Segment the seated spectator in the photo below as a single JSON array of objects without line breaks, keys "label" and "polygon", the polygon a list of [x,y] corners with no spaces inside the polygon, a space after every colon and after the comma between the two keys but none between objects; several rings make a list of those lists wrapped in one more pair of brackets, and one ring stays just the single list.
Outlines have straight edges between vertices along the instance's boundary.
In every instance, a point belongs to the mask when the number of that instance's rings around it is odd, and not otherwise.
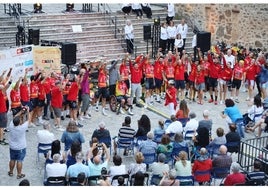
[{"label": "seated spectator", "polygon": [[[102,186],[111,186],[110,179],[108,178],[109,176],[107,169],[104,167],[101,169],[101,177],[102,177],[99,182],[99,185]],[[124,178],[121,176],[123,178],[123,182],[124,182]]]},{"label": "seated spectator", "polygon": [[206,149],[204,147],[200,149],[200,156],[195,160],[193,165],[192,168],[192,173],[194,176],[195,181],[199,182],[199,185],[203,185],[205,182],[209,182],[211,177],[210,173],[206,174],[194,174],[198,171],[211,171],[212,169],[212,162],[210,158],[208,157],[208,153]]},{"label": "seated spectator", "polygon": [[243,115],[244,121],[244,123],[246,126],[247,129],[247,125],[251,125],[248,123],[253,123],[254,126],[254,123],[259,122],[260,118],[261,119],[263,111],[264,111],[261,98],[259,95],[257,95],[254,97],[253,104],[248,110],[247,113]]},{"label": "seated spectator", "polygon": [[118,140],[114,140],[114,151],[116,156],[117,150],[117,145],[119,141],[120,143],[120,145],[125,147],[124,150],[124,155],[128,155],[128,151],[127,150],[131,143],[129,142],[124,142],[124,143],[120,142],[120,141],[120,138],[130,138],[128,139],[134,138],[135,132],[135,130],[130,126],[131,122],[131,118],[130,116],[126,116],[125,119],[124,124],[123,122],[122,126],[119,130],[118,136]]},{"label": "seated spectator", "polygon": [[153,141],[154,135],[152,132],[148,132],[147,135],[147,140],[143,141],[139,144],[138,149],[141,153],[145,154],[146,153],[155,153],[157,149],[157,143],[156,143]]},{"label": "seated spectator", "polygon": [[[97,138],[98,140],[105,139],[111,140],[111,138],[109,130],[105,129],[105,124],[102,120],[99,124],[99,129],[97,129],[93,132],[91,140],[93,139],[93,137]],[[111,146],[111,142],[105,142],[106,146],[109,148]]]},{"label": "seated spectator", "polygon": [[209,112],[208,110],[204,110],[203,113],[203,118],[205,119],[203,119],[198,122],[198,126],[197,131],[199,128],[206,127],[209,131],[210,135],[211,135],[212,123],[212,121],[209,117]]},{"label": "seated spectator", "polygon": [[[228,155],[227,154],[227,147],[225,145],[221,145],[219,149],[219,155],[215,157],[212,161],[212,167],[215,168],[227,168],[229,169],[232,163],[232,157]],[[215,174],[219,177],[223,177],[222,178],[226,176],[226,174]]]},{"label": "seated spectator", "polygon": [[134,173],[135,175],[138,171],[142,171],[140,172],[145,173],[146,171],[146,165],[147,164],[143,163],[144,159],[144,157],[142,153],[141,152],[137,152],[135,155],[135,162],[137,163],[131,163],[128,169],[128,173],[130,176],[131,177]]},{"label": "seated spectator", "polygon": [[[158,123],[159,126],[154,129],[154,135],[155,137],[154,139],[158,144],[161,140],[161,138],[163,134],[165,134],[165,129],[164,122],[161,120],[159,120]],[[161,134],[161,137],[160,136]]]},{"label": "seated spectator", "polygon": [[[168,172],[169,170],[169,165],[167,164],[165,164],[166,157],[165,154],[161,153],[158,156],[158,162],[155,162],[149,167],[149,171],[153,172],[152,173],[152,175],[159,175],[157,176],[162,177],[164,172]],[[158,185],[160,181],[160,178],[159,180],[155,180],[153,181],[154,185]]]},{"label": "seated spectator", "polygon": [[176,119],[175,115],[171,115],[171,116],[170,118],[172,122],[169,124],[165,131],[166,134],[175,133],[173,134],[177,133],[181,133],[183,132],[183,128],[181,122]]},{"label": "seated spectator", "polygon": [[[100,150],[99,152],[99,147],[96,147],[92,152],[93,154],[91,160],[93,160],[93,158],[97,155],[101,155]],[[97,138],[95,137],[93,137],[89,144],[90,144],[90,149],[94,144],[98,144],[99,142]],[[87,154],[88,156],[88,153]]]},{"label": "seated spectator", "polygon": [[135,137],[142,136],[146,136],[146,135],[151,129],[151,123],[149,117],[146,115],[144,113],[138,121],[138,129],[135,135]]},{"label": "seated spectator", "polygon": [[192,161],[188,160],[188,154],[184,151],[180,151],[179,155],[178,156],[177,158],[176,156],[175,168],[177,177],[178,176],[191,176],[192,174],[192,167],[191,162]]},{"label": "seated spectator", "polygon": [[176,115],[175,115],[177,119],[184,118],[188,118],[189,116],[189,111],[190,111],[187,105],[187,104],[186,100],[181,100],[179,105],[179,109],[176,113]]},{"label": "seated spectator", "polygon": [[247,183],[247,185],[265,185],[265,179],[266,177],[264,172],[262,170],[261,172],[262,165],[260,161],[256,160],[255,159],[253,167],[254,165],[254,167],[253,171],[247,173],[246,179]]},{"label": "seated spectator", "polygon": [[[187,131],[196,131],[198,127],[198,121],[196,119],[196,114],[193,112],[192,111],[189,115],[190,120],[186,123],[186,125],[183,130],[185,134]],[[188,133],[187,136],[189,136]],[[193,135],[194,134],[190,135],[193,136]]]},{"label": "seated spectator", "polygon": [[149,3],[143,3],[141,4],[143,12],[146,14],[147,18],[151,19],[152,17],[152,11]]},{"label": "seated spectator", "polygon": [[70,177],[76,177],[77,179],[78,174],[82,172],[84,172],[86,177],[89,177],[91,175],[89,170],[88,166],[87,166],[82,163],[84,159],[83,158],[84,156],[82,152],[78,152],[76,155],[75,160],[76,158],[76,163],[70,166],[69,167],[67,170],[66,176],[67,182]]},{"label": "seated spectator", "polygon": [[238,163],[234,162],[231,165],[231,173],[225,178],[224,183],[225,186],[232,186],[236,184],[244,184],[246,182],[245,175],[240,172],[241,167],[240,166]]},{"label": "seated spectator", "polygon": [[51,150],[48,152],[46,160],[46,163],[52,163],[53,161],[53,155],[57,153],[60,154],[61,158],[60,156],[60,161],[61,163],[65,163],[66,161],[66,157],[64,153],[61,153],[61,144],[59,140],[54,140],[51,145]]},{"label": "seated spectator", "polygon": [[109,159],[110,161],[110,155],[108,150],[105,144],[103,142],[102,144],[102,148],[105,155],[106,156],[105,161],[102,161],[100,155],[95,155],[97,156],[93,157],[93,163],[90,159],[92,158],[93,154],[93,150],[98,147],[98,146],[97,142],[96,144],[93,144],[88,153],[88,158],[87,156],[88,162],[88,166],[90,170],[90,175],[92,176],[101,175],[101,170],[104,166],[107,170]]},{"label": "seated spectator", "polygon": [[236,125],[235,123],[231,123],[230,125],[229,123],[229,128],[230,132],[229,132],[225,135],[226,139],[227,149],[228,147],[228,152],[232,153],[235,152],[237,153],[238,151],[239,153],[240,145],[239,143],[237,146],[228,146],[229,143],[238,142],[240,142],[241,139],[239,134],[236,131]]},{"label": "seated spectator", "polygon": [[137,18],[138,19],[143,18],[143,14],[141,4],[139,3],[132,3],[131,7],[132,5],[132,10],[135,14],[136,12]]},{"label": "seated spectator", "polygon": [[124,177],[123,176],[119,176],[118,179],[118,186],[126,186],[124,181]]},{"label": "seated spectator", "polygon": [[125,17],[127,14],[128,16],[131,11],[132,10],[131,5],[130,3],[123,3],[121,7],[122,12],[125,14]]},{"label": "seated spectator", "polygon": [[196,131],[196,135],[193,136],[193,140],[194,144],[197,148],[206,147],[209,145],[210,138],[209,136],[209,132],[207,128],[203,127],[204,128],[201,128]]},{"label": "seated spectator", "polygon": [[[46,168],[46,178],[53,177],[58,177],[63,176],[63,178],[66,174],[67,168],[66,164],[61,164],[60,161],[60,156],[61,158],[60,154],[57,153],[53,155],[53,163],[51,164],[47,164],[45,168]],[[46,183],[46,179],[44,183],[45,185]]]},{"label": "seated spectator", "polygon": [[188,143],[183,139],[183,134],[181,133],[176,133],[174,137],[173,148],[173,149],[176,148],[184,147],[188,147]]},{"label": "seated spectator", "polygon": [[261,119],[257,122],[255,124],[253,127],[249,127],[248,130],[252,131],[253,133],[257,127],[258,129],[258,134],[255,136],[260,137],[263,129],[264,129],[264,132],[268,132],[268,111],[267,109],[264,113],[264,114]]},{"label": "seated spectator", "polygon": [[[127,174],[126,166],[123,163],[122,165],[122,160],[121,156],[117,155],[115,155],[114,154],[113,159],[114,166],[110,166],[110,170],[109,173],[111,181],[112,179],[115,175],[117,175]],[[112,184],[112,186],[117,186],[118,184],[118,182],[117,181],[113,181]]]},{"label": "seated spectator", "polygon": [[[224,130],[220,127],[216,130],[217,137],[216,137],[210,142],[209,147],[212,147],[213,149],[213,145],[225,145],[226,143],[226,138],[224,134]],[[219,154],[219,148],[215,147],[213,151],[212,152],[214,156],[215,154],[215,156]]]},{"label": "seated spectator", "polygon": [[87,179],[85,173],[84,172],[80,172],[77,177],[77,180],[78,186],[85,186],[86,184]]},{"label": "seated spectator", "polygon": [[171,153],[173,149],[173,146],[170,139],[169,135],[164,134],[161,139],[161,142],[158,146],[157,151],[158,155],[160,153],[165,153],[163,154],[170,153]]},{"label": "seated spectator", "polygon": [[[55,140],[55,136],[54,135],[50,130],[50,126],[49,122],[45,122],[43,125],[43,130],[38,130],[37,133],[37,137],[38,143],[46,144],[50,144]],[[40,147],[40,149],[47,150],[45,149],[49,149],[52,147],[50,146],[43,146],[45,147]]]},{"label": "seated spectator", "polygon": [[139,171],[136,173],[135,172],[135,176],[133,186],[144,186],[144,184],[145,176],[143,172]]},{"label": "seated spectator", "polygon": [[82,149],[81,144],[77,141],[76,141],[72,143],[71,148],[67,153],[67,157],[66,164],[68,169],[69,167],[70,166],[76,163],[76,155],[77,153],[82,151]]},{"label": "seated spectator", "polygon": [[172,169],[168,172],[163,172],[163,176],[159,184],[159,186],[179,186],[180,184],[179,180],[176,179],[176,173],[175,169]]},{"label": "seated spectator", "polygon": [[30,183],[28,179],[24,179],[20,181],[19,186],[30,186]]},{"label": "seated spectator", "polygon": [[79,130],[76,124],[76,122],[71,120],[68,124],[65,131],[63,133],[61,138],[61,142],[65,144],[64,151],[68,151],[70,149],[72,142],[77,141],[81,144],[85,142],[84,136],[83,135]]}]

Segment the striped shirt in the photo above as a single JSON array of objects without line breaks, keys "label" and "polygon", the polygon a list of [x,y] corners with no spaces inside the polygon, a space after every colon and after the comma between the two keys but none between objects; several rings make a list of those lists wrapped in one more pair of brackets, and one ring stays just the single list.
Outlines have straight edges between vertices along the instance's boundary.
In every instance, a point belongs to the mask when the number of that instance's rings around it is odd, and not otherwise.
[{"label": "striped shirt", "polygon": [[126,147],[130,145],[130,142],[120,142],[120,138],[133,138],[133,140],[136,132],[133,128],[126,126],[124,126],[120,128],[119,131],[119,135],[118,133],[119,140],[118,140],[121,146]]}]

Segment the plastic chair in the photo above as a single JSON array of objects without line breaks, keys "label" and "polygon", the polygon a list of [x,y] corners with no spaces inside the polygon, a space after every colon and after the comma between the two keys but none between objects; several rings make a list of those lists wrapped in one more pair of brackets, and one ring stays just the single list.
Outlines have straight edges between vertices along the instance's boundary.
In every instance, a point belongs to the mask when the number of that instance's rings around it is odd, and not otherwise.
[{"label": "plastic chair", "polygon": [[[145,180],[143,181],[145,181],[145,185],[148,186],[149,184],[149,174],[148,173],[144,173]],[[135,179],[135,174],[133,174],[130,178],[129,180],[130,184],[130,186],[133,186]]]},{"label": "plastic chair", "polygon": [[177,176],[176,179],[178,179],[180,182],[180,186],[193,186],[194,184],[194,177],[192,176]]},{"label": "plastic chair", "polygon": [[98,184],[99,179],[101,179],[101,175],[98,175],[94,176],[90,176],[87,178],[87,182],[89,186],[93,186]]},{"label": "plastic chair", "polygon": [[51,177],[47,178],[46,184],[45,182],[44,184],[46,186],[66,186],[67,182],[66,184],[66,180],[64,176],[59,176],[61,177]]},{"label": "plastic chair", "polygon": [[187,130],[185,133],[184,140],[188,140],[186,141],[192,140],[192,136],[193,137],[195,131],[193,130]]},{"label": "plastic chair", "polygon": [[124,181],[127,187],[128,185],[129,179],[129,177],[130,179],[129,174],[120,174],[122,175],[117,175],[113,176],[113,177],[111,181],[111,186],[113,183],[113,181],[118,180],[118,177],[122,176],[123,177],[125,181]]},{"label": "plastic chair", "polygon": [[150,183],[150,185],[154,185],[158,186],[160,182],[160,180],[163,178],[158,175],[152,175]]},{"label": "plastic chair", "polygon": [[178,118],[177,120],[181,122],[183,129],[186,125],[186,124],[189,120],[189,118]]},{"label": "plastic chair", "polygon": [[[40,158],[39,155],[41,154],[46,155],[48,152],[49,151],[51,150],[51,143],[48,144],[38,143],[37,149],[37,153],[36,164],[40,162]],[[45,148],[47,149],[42,149]]]},{"label": "plastic chair", "polygon": [[224,179],[230,172],[230,168],[216,167],[215,166],[212,170],[211,176],[212,174],[212,179],[214,179],[214,187],[216,183],[216,179],[221,179],[221,182],[220,183],[221,185]]},{"label": "plastic chair", "polygon": [[197,180],[196,179],[197,176],[206,176],[206,175],[210,177],[208,182],[207,180],[206,183],[207,181],[210,186],[211,182],[211,171],[209,170],[196,170],[194,173],[194,181],[199,183],[203,183],[205,182],[201,182]]},{"label": "plastic chair", "polygon": [[186,146],[186,147],[181,146],[179,147],[173,147],[172,154],[171,155],[172,159],[173,163],[172,161],[172,167],[175,163],[175,159],[173,159],[177,156],[178,156],[181,151],[185,151],[187,153],[188,157],[189,160],[190,158],[189,149],[190,148]]},{"label": "plastic chair", "polygon": [[166,119],[164,123],[164,127],[168,127],[170,123],[171,125],[172,121],[170,119]]}]

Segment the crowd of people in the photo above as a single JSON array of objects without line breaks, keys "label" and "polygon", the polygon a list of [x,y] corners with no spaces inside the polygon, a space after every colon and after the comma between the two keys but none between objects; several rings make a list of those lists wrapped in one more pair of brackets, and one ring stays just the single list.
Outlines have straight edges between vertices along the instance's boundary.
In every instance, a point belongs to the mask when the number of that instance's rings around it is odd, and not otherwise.
[{"label": "crowd of people", "polygon": [[[9,176],[14,176],[14,169],[17,168],[17,180],[26,177],[22,172],[22,163],[26,153],[26,132],[29,127],[34,127],[38,124],[43,125],[44,130],[39,130],[37,134],[40,143],[52,145],[41,149],[48,150],[45,156],[47,163],[45,168],[47,177],[64,176],[68,180],[73,177],[79,179],[79,183],[86,184],[84,179],[93,176],[103,176],[100,185],[125,185],[123,176],[112,182],[113,177],[124,174],[135,175],[134,185],[143,185],[145,177],[144,173],[149,171],[154,175],[159,176],[152,183],[156,185],[176,186],[184,181],[177,176],[193,176],[195,181],[203,185],[211,180],[211,173],[199,175],[198,171],[210,171],[215,167],[219,167],[231,169],[232,173],[228,172],[220,175],[226,178],[223,184],[227,185],[244,184],[247,180],[258,179],[264,180],[264,173],[260,172],[260,165],[259,161],[254,161],[254,171],[246,175],[240,172],[241,168],[227,153],[239,152],[239,145],[227,146],[231,142],[238,142],[245,137],[243,127],[246,127],[245,131],[253,131],[258,128],[258,137],[262,136],[262,128],[267,127],[268,115],[261,103],[267,98],[268,78],[268,60],[263,51],[254,52],[248,49],[238,52],[231,47],[224,49],[202,53],[201,49],[197,48],[197,56],[187,53],[184,48],[188,27],[183,18],[176,28],[173,21],[172,5],[168,5],[169,12],[166,23],[161,24],[160,48],[155,59],[150,58],[150,54],[141,54],[134,58],[130,56],[134,47],[128,49],[128,53],[123,58],[110,62],[98,62],[98,75],[97,90],[92,90],[90,76],[92,67],[84,63],[80,65],[79,74],[72,75],[68,73],[63,75],[39,70],[33,75],[29,75],[26,68],[24,76],[12,81],[12,69],[3,72],[0,77],[0,145],[9,145],[10,149]],[[92,135],[89,150],[85,155],[82,151],[82,145],[85,141],[83,133],[79,128],[83,127],[84,119],[90,119],[94,105],[97,112],[101,102],[103,117],[107,116],[107,103],[112,95],[116,96],[119,106],[117,114],[128,114],[118,132],[117,138],[112,139],[110,133],[105,127],[105,123],[101,122]],[[159,127],[152,130],[149,116],[143,114],[138,122],[138,130],[131,127],[134,104],[138,108],[142,107],[141,98],[146,102],[144,107],[153,106],[155,102],[168,106],[170,118],[169,125],[159,120]],[[217,138],[211,139],[212,122],[209,118],[209,110],[204,110],[203,114],[204,120],[197,121],[195,112],[191,111],[188,105],[195,102],[201,106],[206,102],[218,105],[225,104],[226,108],[222,113],[222,118],[226,118],[229,131],[226,135],[223,128],[218,128],[216,132]],[[148,8],[148,4],[129,4],[122,7],[123,11],[127,14],[132,10],[137,14],[137,18],[143,17],[141,9]],[[118,148],[124,146],[123,156],[132,155],[134,141],[136,141],[135,163],[127,166],[122,161]],[[252,105],[246,114],[242,114],[235,104],[244,101],[252,101]],[[133,44],[133,28],[129,19],[125,28],[129,45]],[[63,132],[61,138],[57,140],[50,130],[49,119],[54,119],[53,128]],[[249,91],[246,99],[240,98],[239,92],[242,86]],[[180,151],[171,157],[172,152],[180,147],[188,148],[188,152]],[[8,120],[7,114],[10,109],[12,113],[11,125],[7,125]],[[63,129],[61,121],[70,117],[67,127]],[[153,157],[147,158],[150,153],[156,154],[153,158],[152,164],[146,163]],[[4,131],[9,131],[9,143],[4,137]],[[108,166],[111,157],[114,165]],[[259,93],[254,96],[256,86]],[[64,142],[64,150],[59,146]],[[144,11],[149,19],[152,16]],[[209,93],[209,100],[205,94]],[[186,119],[185,123],[180,119]]]}]

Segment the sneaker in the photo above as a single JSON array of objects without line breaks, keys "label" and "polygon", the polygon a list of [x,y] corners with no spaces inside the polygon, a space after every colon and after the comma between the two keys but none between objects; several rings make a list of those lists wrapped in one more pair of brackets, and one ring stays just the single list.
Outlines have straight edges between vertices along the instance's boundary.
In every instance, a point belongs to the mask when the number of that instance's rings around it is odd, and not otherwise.
[{"label": "sneaker", "polygon": [[6,128],[5,127],[4,132],[10,132],[10,130]]},{"label": "sneaker", "polygon": [[99,112],[97,111],[99,111],[99,107],[97,106],[95,107],[95,111]]},{"label": "sneaker", "polygon": [[64,116],[61,116],[61,119],[62,121],[65,120]]},{"label": "sneaker", "polygon": [[148,105],[153,106],[154,102],[153,104],[153,101],[152,101],[148,103]]},{"label": "sneaker", "polygon": [[50,119],[46,116],[43,116],[42,119],[44,120],[48,120]]},{"label": "sneaker", "polygon": [[213,103],[216,105],[218,105],[218,102],[216,101]]},{"label": "sneaker", "polygon": [[234,100],[236,101],[234,102],[239,103],[239,100],[237,99]]},{"label": "sneaker", "polygon": [[57,129],[57,131],[60,131],[62,132],[66,129],[64,129],[60,126],[58,126]]},{"label": "sneaker", "polygon": [[222,99],[220,102],[221,106],[223,103]]},{"label": "sneaker", "polygon": [[139,103],[135,105],[138,107],[141,108],[143,106]]},{"label": "sneaker", "polygon": [[129,115],[134,115],[134,114],[129,107],[128,112]]},{"label": "sneaker", "polygon": [[92,117],[91,114],[88,113],[87,115],[89,119]]},{"label": "sneaker", "polygon": [[77,127],[82,128],[83,126],[83,125],[79,123],[78,122]]},{"label": "sneaker", "polygon": [[105,109],[103,109],[102,112],[103,115],[105,116],[109,115],[107,114]]},{"label": "sneaker", "polygon": [[7,141],[6,143],[5,140],[1,140],[0,143],[2,145],[8,145]]},{"label": "sneaker", "polygon": [[77,118],[81,121],[83,121],[85,119],[81,116],[80,116]]},{"label": "sneaker", "polygon": [[31,124],[27,127],[35,127],[37,126],[33,123],[29,123]]},{"label": "sneaker", "polygon": [[85,115],[81,118],[86,119],[90,119],[92,117],[87,116],[89,115]]},{"label": "sneaker", "polygon": [[66,115],[66,118],[70,118],[70,115]]},{"label": "sneaker", "polygon": [[212,99],[211,99],[207,102],[212,103],[215,101]]},{"label": "sneaker", "polygon": [[148,108],[148,105],[146,104],[145,103],[144,108]]},{"label": "sneaker", "polygon": [[246,101],[250,101],[250,99],[251,98],[247,97]]},{"label": "sneaker", "polygon": [[125,114],[125,113],[122,108],[120,108],[120,112],[121,114]]}]

